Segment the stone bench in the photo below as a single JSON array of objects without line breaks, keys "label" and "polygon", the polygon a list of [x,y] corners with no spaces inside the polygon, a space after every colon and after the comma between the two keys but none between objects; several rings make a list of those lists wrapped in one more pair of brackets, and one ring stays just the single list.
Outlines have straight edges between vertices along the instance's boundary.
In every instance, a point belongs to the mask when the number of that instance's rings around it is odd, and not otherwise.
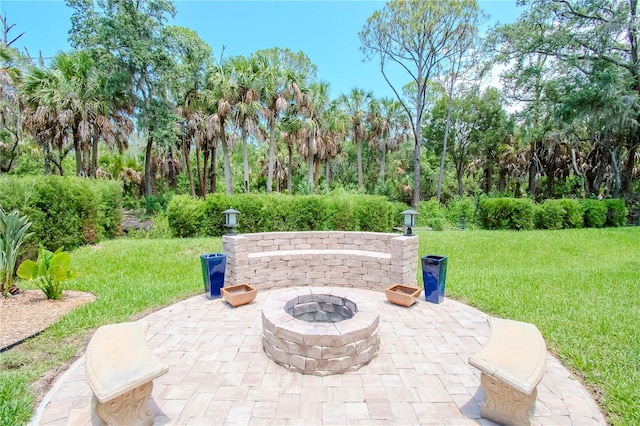
[{"label": "stone bench", "polygon": [[154,417],[147,405],[152,389],[154,379],[167,373],[169,369],[151,352],[146,341],[146,334],[149,324],[145,322],[127,322],[102,326],[93,335],[87,347],[85,358],[85,370],[88,383],[93,393],[92,408],[99,418],[107,425],[153,425]]},{"label": "stone bench", "polygon": [[223,236],[223,250],[227,255],[225,285],[247,283],[261,290],[277,287],[306,286],[331,286],[354,287],[383,291],[387,287],[396,283],[415,285],[418,262],[418,238],[385,233],[334,231],[309,231],[305,232],[282,232]]},{"label": "stone bench", "polygon": [[488,321],[492,332],[487,342],[480,351],[469,358],[469,363],[481,371],[481,382],[487,397],[481,408],[481,416],[498,423],[506,425],[530,425],[534,410],[537,394],[537,386],[544,374],[547,354],[545,341],[536,326],[528,323],[489,317]]}]

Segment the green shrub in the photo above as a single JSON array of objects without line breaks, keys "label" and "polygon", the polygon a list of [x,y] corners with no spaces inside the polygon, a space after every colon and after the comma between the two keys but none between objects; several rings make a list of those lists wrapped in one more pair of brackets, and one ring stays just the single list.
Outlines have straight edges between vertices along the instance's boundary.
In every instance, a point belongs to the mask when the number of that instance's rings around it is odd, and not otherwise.
[{"label": "green shrub", "polygon": [[364,195],[326,196],[317,195],[301,196],[294,196],[278,194],[241,194],[229,196],[222,194],[211,194],[205,201],[192,199],[187,196],[175,196],[167,208],[168,223],[174,235],[184,237],[204,235],[217,236],[226,233],[223,211],[231,207],[240,211],[238,232],[248,233],[286,231],[332,230],[389,232],[401,223],[400,211],[407,209],[405,204],[388,202],[384,197]]},{"label": "green shrub", "polygon": [[146,214],[151,215],[161,212],[166,211],[168,205],[173,195],[173,194],[169,192],[167,193],[162,193],[143,197],[140,202],[140,206],[144,209]]},{"label": "green shrub", "polygon": [[120,226],[122,222],[123,188],[122,182],[118,181],[92,180],[94,181],[89,181],[97,199],[98,203],[98,223],[100,227],[103,238],[115,238],[121,231]]},{"label": "green shrub", "polygon": [[434,231],[444,231],[446,223],[446,219],[439,217],[435,217],[433,218],[429,218],[427,221],[427,226],[431,228]]},{"label": "green shrub", "polygon": [[325,200],[327,197],[310,195],[306,196],[291,197],[288,201],[290,207],[289,216],[294,225],[294,230],[300,231],[323,230],[327,230],[327,217],[326,219],[327,212]]},{"label": "green shrub", "polygon": [[565,210],[565,214],[563,222],[563,228],[579,228],[583,227],[584,221],[583,217],[584,213],[583,207],[579,200],[574,199],[570,199],[564,198],[566,199],[552,200],[557,203]]},{"label": "green shrub", "polygon": [[527,230],[533,228],[533,220],[534,202],[529,199],[497,198],[482,198],[479,204],[479,217],[481,226],[486,229],[500,229]]},{"label": "green shrub", "polygon": [[462,229],[474,224],[476,219],[476,203],[475,199],[467,197],[458,197],[449,201],[446,208],[447,212],[447,218],[450,223]]},{"label": "green shrub", "polygon": [[582,205],[584,209],[584,223],[585,227],[598,228],[604,227],[607,219],[607,214],[608,210],[607,206],[604,202],[600,200],[590,199],[582,200]]},{"label": "green shrub", "polygon": [[205,203],[200,200],[194,200],[188,195],[182,195],[173,197],[167,208],[167,218],[172,231],[173,235],[177,237],[185,237],[204,236],[206,228],[205,225]]},{"label": "green shrub", "polygon": [[[393,226],[393,220],[394,208],[392,204],[387,201],[384,197],[378,196],[361,196],[356,198],[355,209],[360,231],[371,232],[389,231]],[[398,215],[396,222],[399,222],[403,219]]]},{"label": "green shrub", "polygon": [[534,225],[536,229],[545,229],[556,230],[564,228],[564,218],[566,217],[567,213],[563,207],[557,202],[559,200],[546,200],[543,204],[534,206]]},{"label": "green shrub", "polygon": [[424,201],[419,203],[418,208],[417,226],[429,226],[431,219],[436,218],[446,219],[447,215],[447,209],[434,198],[433,198],[428,201]]},{"label": "green shrub", "polygon": [[341,196],[339,197],[333,196],[326,199],[327,209],[327,229],[346,231],[359,231],[360,229],[359,217],[354,207],[355,201],[353,200],[353,196]]},{"label": "green shrub", "polygon": [[73,177],[49,176],[25,177],[3,176],[0,180],[0,204],[6,209],[19,209],[33,224],[31,230],[36,235],[24,246],[23,257],[35,257],[40,243],[50,250],[63,246],[67,251],[84,244],[92,244],[105,237],[114,237],[119,230],[121,219],[121,183]]},{"label": "green shrub", "polygon": [[624,200],[620,199],[607,199],[603,201],[607,207],[607,212],[605,226],[613,227],[617,227],[626,226],[627,220],[628,211],[625,204]]}]

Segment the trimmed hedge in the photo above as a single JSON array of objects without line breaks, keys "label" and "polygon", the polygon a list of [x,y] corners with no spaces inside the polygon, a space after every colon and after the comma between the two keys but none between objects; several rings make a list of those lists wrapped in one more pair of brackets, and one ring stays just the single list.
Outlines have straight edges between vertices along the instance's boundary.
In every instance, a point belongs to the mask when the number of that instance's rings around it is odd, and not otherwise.
[{"label": "trimmed hedge", "polygon": [[534,214],[534,223],[536,229],[555,229],[578,228],[583,226],[583,208],[580,202],[574,199],[547,199],[542,205],[537,205]]},{"label": "trimmed hedge", "polygon": [[67,251],[84,244],[92,244],[104,238],[113,238],[118,234],[122,216],[122,183],[114,181],[106,181],[72,177],[50,176],[24,177],[2,176],[0,180],[0,205],[7,211],[18,209],[22,215],[26,215],[32,223],[30,230],[36,234],[23,244],[23,253],[28,257],[35,256],[39,244],[52,251],[62,247]]},{"label": "trimmed hedge", "polygon": [[530,221],[533,217],[533,228],[538,229],[561,229],[587,227],[614,227],[625,226],[628,211],[623,200],[619,199],[607,199],[603,200],[589,199],[578,200],[572,199],[553,199],[545,200],[541,205],[534,205],[532,201],[528,199],[498,198],[485,198],[480,201],[478,208],[478,214],[481,226],[486,229],[532,229]]},{"label": "trimmed hedge", "polygon": [[499,198],[485,198],[480,200],[479,205],[479,220],[482,227],[486,229],[497,229],[526,230],[533,229],[534,203],[531,199]]},{"label": "trimmed hedge", "polygon": [[608,209],[606,203],[600,200],[591,199],[580,200],[584,210],[584,223],[585,227],[595,228],[599,228],[604,227],[606,222]]},{"label": "trimmed hedge", "polygon": [[604,201],[607,207],[607,215],[605,223],[605,226],[612,227],[618,227],[625,226],[627,223],[628,210],[625,203],[622,199],[606,199]]},{"label": "trimmed hedge", "polygon": [[231,207],[240,211],[238,232],[248,233],[289,231],[332,230],[357,231],[390,232],[402,223],[401,211],[407,208],[405,204],[389,202],[384,197],[364,195],[332,196],[311,195],[307,196],[294,196],[279,194],[240,194],[228,196],[223,194],[210,194],[205,201],[182,195],[173,197],[167,208],[167,217],[172,234],[177,237],[218,236],[225,234],[223,211]]}]

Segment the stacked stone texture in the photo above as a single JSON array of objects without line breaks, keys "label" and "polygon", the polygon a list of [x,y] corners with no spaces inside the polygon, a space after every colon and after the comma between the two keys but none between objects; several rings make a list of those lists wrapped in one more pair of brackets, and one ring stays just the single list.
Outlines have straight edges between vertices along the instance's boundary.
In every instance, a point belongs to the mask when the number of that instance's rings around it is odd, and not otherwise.
[{"label": "stacked stone texture", "polygon": [[415,285],[418,262],[418,238],[382,233],[328,231],[327,232],[303,232],[246,234],[223,237],[223,250],[227,257],[227,265],[225,279],[226,285],[248,283],[261,290],[277,287],[304,286],[338,286],[363,288],[381,291],[393,284]]},{"label": "stacked stone texture", "polygon": [[[353,371],[370,362],[377,354],[380,340],[378,332],[379,316],[375,311],[371,302],[360,302],[356,305],[345,297],[340,303],[344,305],[351,304],[357,312],[348,320],[336,322],[309,322],[298,319],[286,311],[289,308],[320,301],[319,296],[329,298],[341,298],[331,295],[302,293],[287,301],[279,299],[270,299],[266,302],[262,312],[263,334],[262,342],[266,354],[271,360],[292,371],[308,374],[323,376]],[[317,292],[319,288],[313,288]]]}]

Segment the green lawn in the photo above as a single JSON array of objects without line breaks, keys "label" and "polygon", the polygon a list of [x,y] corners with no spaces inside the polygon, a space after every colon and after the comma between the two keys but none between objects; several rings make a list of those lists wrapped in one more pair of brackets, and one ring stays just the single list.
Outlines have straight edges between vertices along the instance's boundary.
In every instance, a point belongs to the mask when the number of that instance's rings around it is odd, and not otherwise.
[{"label": "green lawn", "polygon": [[446,293],[463,300],[485,312],[501,317],[534,323],[541,331],[550,350],[558,356],[564,365],[576,371],[590,387],[604,394],[601,400],[609,422],[613,424],[640,424],[640,332],[638,325],[640,314],[640,228],[614,228],[553,231],[510,232],[506,231],[461,231],[420,233],[420,254],[436,254],[448,256]]},{"label": "green lawn", "polygon": [[[565,365],[578,371],[586,383],[603,393],[602,402],[609,421],[614,424],[640,424],[640,332],[636,327],[640,302],[640,228],[531,231],[532,232],[478,231],[417,232],[420,237],[420,255],[435,254],[448,256],[447,295],[462,299],[484,311],[498,316],[535,323],[543,334],[550,349],[557,354]],[[74,311],[44,333],[0,356],[0,424],[25,424],[34,413],[34,393],[30,387],[42,385],[53,371],[62,367],[81,352],[93,330],[100,325],[137,318],[143,313],[202,291],[202,281],[198,254],[221,251],[221,240],[216,239],[146,240],[123,239],[104,242],[97,246],[80,248],[72,253],[73,266],[80,276],[67,286],[71,289],[91,291],[97,295],[97,300]]]}]

